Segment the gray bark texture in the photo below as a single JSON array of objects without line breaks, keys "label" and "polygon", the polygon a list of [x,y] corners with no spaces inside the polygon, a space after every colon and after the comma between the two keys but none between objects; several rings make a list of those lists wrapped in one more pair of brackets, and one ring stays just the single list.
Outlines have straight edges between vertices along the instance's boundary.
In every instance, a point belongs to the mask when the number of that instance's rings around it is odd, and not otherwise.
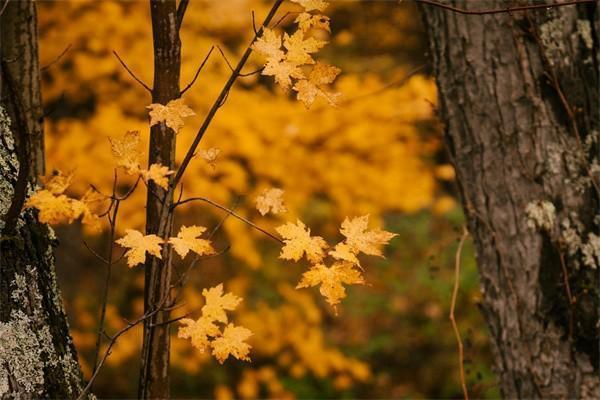
[{"label": "gray bark texture", "polygon": [[0,398],[73,398],[80,394],[82,379],[75,349],[72,342],[55,274],[53,249],[57,241],[51,228],[38,222],[35,211],[29,210],[22,211],[23,200],[32,191],[37,175],[43,172],[43,125],[37,41],[37,29],[35,3],[28,1],[10,1],[0,19],[1,45],[0,160],[0,282]]},{"label": "gray bark texture", "polygon": [[[433,66],[439,91],[439,115],[445,126],[445,143],[456,170],[459,189],[470,232],[474,240],[483,296],[482,309],[490,332],[495,353],[495,366],[502,395],[507,398],[600,398],[598,331],[599,284],[598,209],[598,148],[600,97],[598,85],[599,11],[596,3],[483,15],[465,15],[427,4],[421,4],[420,8],[428,33]],[[496,9],[533,2],[483,1],[443,1],[444,4],[466,9]]]}]

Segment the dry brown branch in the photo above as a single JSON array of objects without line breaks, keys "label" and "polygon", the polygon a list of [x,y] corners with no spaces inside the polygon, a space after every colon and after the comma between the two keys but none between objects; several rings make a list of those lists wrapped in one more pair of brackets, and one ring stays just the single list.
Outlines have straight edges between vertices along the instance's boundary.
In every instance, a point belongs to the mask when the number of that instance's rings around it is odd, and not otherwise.
[{"label": "dry brown branch", "polygon": [[463,232],[456,251],[455,260],[454,289],[453,287],[449,318],[451,322],[457,342],[459,357],[460,377],[464,398],[465,400],[469,399],[468,389],[467,388],[464,367],[464,350],[462,340],[455,318],[455,310],[457,297],[460,284],[460,270],[461,254],[465,241],[469,234],[465,226],[463,226]]},{"label": "dry brown branch", "polygon": [[121,58],[115,50],[113,50],[113,53],[119,61],[124,68],[130,75],[135,80],[149,92],[152,93],[152,89],[146,85],[143,81],[136,76]]}]

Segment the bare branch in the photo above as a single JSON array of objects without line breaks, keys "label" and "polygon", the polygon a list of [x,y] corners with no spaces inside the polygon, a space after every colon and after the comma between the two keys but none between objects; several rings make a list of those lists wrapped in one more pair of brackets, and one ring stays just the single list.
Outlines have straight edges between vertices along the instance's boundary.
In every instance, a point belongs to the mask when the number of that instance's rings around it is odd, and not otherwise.
[{"label": "bare branch", "polygon": [[51,67],[53,65],[60,61],[63,56],[71,49],[72,45],[73,44],[69,44],[55,59],[46,65],[41,67],[40,70],[41,71],[43,72],[44,71]]},{"label": "bare branch", "polygon": [[181,27],[183,20],[187,7],[189,4],[189,0],[181,0],[177,8],[176,15],[176,27],[177,31],[179,31]]},{"label": "bare branch", "polygon": [[190,89],[196,80],[211,54],[214,49],[214,46],[211,46],[211,48],[200,65],[195,74],[194,77],[191,82],[186,85],[184,89],[180,92],[182,96],[188,89]]},{"label": "bare branch", "polygon": [[433,6],[466,15],[483,15],[490,14],[507,13],[517,11],[522,11],[526,10],[557,7],[580,4],[587,4],[596,3],[597,0],[575,0],[551,4],[539,4],[520,6],[509,7],[498,9],[469,10],[448,5],[432,0],[415,0],[416,2]]},{"label": "bare branch", "polygon": [[196,201],[202,201],[229,213],[229,214],[268,236],[278,242],[283,244],[284,242],[279,238],[262,228],[253,223],[247,219],[237,214],[233,211],[222,205],[204,197],[193,197],[178,202],[173,204],[172,208],[182,205],[189,202]]},{"label": "bare branch", "polygon": [[221,55],[225,61],[227,65],[232,72],[234,72],[234,69],[227,58],[220,46],[217,45],[217,47]]},{"label": "bare branch", "polygon": [[0,10],[0,15],[1,17],[4,12],[10,0],[5,0],[5,1],[1,9]]},{"label": "bare branch", "polygon": [[256,36],[258,32],[256,27],[255,18],[255,14],[254,10],[251,11],[252,21],[253,30],[255,34]]},{"label": "bare branch", "polygon": [[113,50],[113,54],[114,54],[121,64],[130,75],[132,77],[142,86],[149,92],[152,93],[152,89],[149,87],[131,71],[115,50]]}]

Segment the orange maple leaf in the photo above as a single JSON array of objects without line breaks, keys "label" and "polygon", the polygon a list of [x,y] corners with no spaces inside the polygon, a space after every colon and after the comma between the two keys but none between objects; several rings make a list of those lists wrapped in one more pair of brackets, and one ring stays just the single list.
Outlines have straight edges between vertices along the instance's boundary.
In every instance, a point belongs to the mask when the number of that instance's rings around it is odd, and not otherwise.
[{"label": "orange maple leaf", "polygon": [[139,231],[130,229],[126,229],[126,234],[123,238],[116,240],[116,243],[128,249],[125,254],[127,258],[127,263],[130,268],[136,265],[145,262],[146,252],[160,259],[162,258],[161,253],[161,244],[165,241],[156,235],[152,234],[148,235],[144,235]]},{"label": "orange maple leaf", "polygon": [[171,243],[176,253],[182,258],[186,256],[190,250],[199,255],[204,255],[215,254],[215,251],[211,244],[210,240],[197,238],[206,231],[205,227],[192,225],[188,227],[184,226],[181,227],[177,237],[173,237],[169,238],[169,243]]},{"label": "orange maple leaf", "polygon": [[308,79],[304,79],[297,81],[293,88],[298,92],[297,99],[303,102],[308,109],[319,95],[322,97],[332,105],[335,105],[340,95],[339,93],[335,93],[329,92],[323,89],[323,85],[332,83],[341,71],[339,68],[329,65],[317,62],[310,74]]},{"label": "orange maple leaf", "polygon": [[304,273],[301,280],[296,288],[302,288],[320,285],[320,292],[329,304],[335,307],[342,299],[346,297],[346,293],[343,284],[365,284],[361,271],[355,269],[353,264],[348,262],[336,262],[329,268],[323,264],[313,265],[308,271]]},{"label": "orange maple leaf", "polygon": [[299,219],[296,224],[290,223],[280,226],[276,228],[277,232],[284,238],[284,244],[279,258],[297,261],[305,254],[311,263],[318,263],[323,259],[324,251],[328,246],[324,239],[318,236],[310,237],[310,229],[305,226]]},{"label": "orange maple leaf", "polygon": [[183,117],[195,115],[194,111],[185,104],[183,98],[172,100],[165,105],[157,103],[151,104],[145,108],[150,109],[149,115],[150,117],[150,126],[163,122],[170,128],[177,133],[184,124]]},{"label": "orange maple leaf", "polygon": [[243,341],[247,340],[252,334],[252,332],[246,328],[229,324],[224,330],[222,335],[211,342],[212,349],[212,353],[221,364],[231,355],[236,358],[241,360],[250,361],[248,356],[251,346]]},{"label": "orange maple leaf", "polygon": [[255,200],[257,210],[264,216],[269,212],[271,212],[274,214],[282,213],[287,211],[287,209],[283,202],[283,198],[282,197],[284,192],[282,189],[274,188],[265,189]]}]

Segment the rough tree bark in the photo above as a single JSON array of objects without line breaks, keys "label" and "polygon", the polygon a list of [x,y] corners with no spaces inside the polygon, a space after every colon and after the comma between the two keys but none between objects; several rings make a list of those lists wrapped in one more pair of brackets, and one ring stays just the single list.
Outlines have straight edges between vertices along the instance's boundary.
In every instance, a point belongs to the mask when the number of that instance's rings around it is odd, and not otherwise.
[{"label": "rough tree bark", "polygon": [[43,123],[37,41],[36,5],[30,1],[10,1],[0,19],[1,35],[0,170],[0,306],[0,398],[72,398],[80,394],[82,379],[76,352],[71,339],[63,306],[55,275],[53,249],[57,241],[51,228],[38,222],[33,210],[22,211],[23,200],[32,189],[38,175],[43,173]]},{"label": "rough tree bark", "polygon": [[[180,97],[180,88],[181,44],[179,36],[179,27],[184,9],[178,16],[176,0],[150,0],[153,35],[154,51],[154,80],[152,92],[152,102],[165,105],[170,101]],[[170,325],[165,323],[169,318],[170,313],[166,310],[158,313],[145,321],[138,397],[143,398],[169,398],[170,390],[169,385]],[[170,302],[171,270],[171,246],[163,246],[162,259],[149,256],[146,261],[145,270],[145,312],[151,312],[158,308],[168,306]],[[163,238],[171,237],[172,221],[169,211],[173,201],[172,194],[150,181],[148,185],[146,224],[146,234],[155,234]],[[149,165],[157,163],[168,167],[172,170],[175,166],[175,151],[176,139],[175,132],[161,122],[151,128],[149,154]],[[188,2],[181,2],[185,6]]]},{"label": "rough tree bark", "polygon": [[[600,398],[600,380],[598,372],[598,269],[598,243],[594,244],[598,229],[598,172],[597,168],[600,102],[598,85],[599,15],[597,4],[558,7],[489,15],[465,15],[422,3],[420,8],[427,27],[439,93],[441,119],[445,124],[445,139],[448,152],[455,166],[464,209],[468,219],[469,230],[474,239],[483,296],[482,309],[492,337],[501,392],[507,398]],[[443,3],[467,9],[506,8],[506,0],[485,1],[447,1]]]}]

